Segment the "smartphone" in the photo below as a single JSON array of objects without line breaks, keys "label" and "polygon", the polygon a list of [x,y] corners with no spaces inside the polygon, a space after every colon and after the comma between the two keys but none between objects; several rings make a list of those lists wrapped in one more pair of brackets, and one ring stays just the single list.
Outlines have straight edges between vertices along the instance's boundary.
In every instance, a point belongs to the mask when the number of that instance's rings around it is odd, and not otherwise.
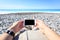
[{"label": "smartphone", "polygon": [[35,19],[25,19],[24,24],[26,28],[32,30],[33,26],[37,24],[36,23]]},{"label": "smartphone", "polygon": [[35,20],[33,19],[25,19],[24,25],[26,26],[27,25],[35,25]]}]

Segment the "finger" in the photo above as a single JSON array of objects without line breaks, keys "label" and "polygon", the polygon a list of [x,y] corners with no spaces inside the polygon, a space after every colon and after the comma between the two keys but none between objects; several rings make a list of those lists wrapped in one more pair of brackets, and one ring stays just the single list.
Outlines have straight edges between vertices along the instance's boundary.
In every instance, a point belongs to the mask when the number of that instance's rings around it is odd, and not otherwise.
[{"label": "finger", "polygon": [[21,20],[17,23],[22,26],[23,26],[24,21],[22,20]]},{"label": "finger", "polygon": [[22,20],[20,21],[15,22],[10,26],[14,27],[18,25],[23,25],[23,21]]},{"label": "finger", "polygon": [[39,20],[36,20],[36,25],[37,25],[41,22]]},{"label": "finger", "polygon": [[41,20],[35,20],[38,22],[44,22]]}]

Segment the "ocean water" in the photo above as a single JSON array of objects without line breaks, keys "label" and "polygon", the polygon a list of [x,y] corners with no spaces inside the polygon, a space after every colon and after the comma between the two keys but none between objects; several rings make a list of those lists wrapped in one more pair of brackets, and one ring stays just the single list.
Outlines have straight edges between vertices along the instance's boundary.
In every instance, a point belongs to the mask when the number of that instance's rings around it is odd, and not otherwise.
[{"label": "ocean water", "polygon": [[0,11],[60,11],[60,9],[0,9]]},{"label": "ocean water", "polygon": [[60,9],[0,9],[0,14],[11,13],[15,13],[26,12],[44,12],[55,13],[60,13]]}]

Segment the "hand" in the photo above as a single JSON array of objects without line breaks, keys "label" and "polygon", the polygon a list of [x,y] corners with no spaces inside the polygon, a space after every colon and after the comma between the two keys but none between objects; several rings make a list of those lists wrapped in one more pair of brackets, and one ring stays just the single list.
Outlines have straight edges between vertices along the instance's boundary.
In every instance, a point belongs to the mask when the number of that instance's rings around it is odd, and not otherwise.
[{"label": "hand", "polygon": [[40,31],[42,31],[47,28],[47,27],[42,20],[36,20],[36,26],[34,27],[38,27],[38,28],[42,30]]},{"label": "hand", "polygon": [[22,21],[18,21],[14,23],[13,24],[8,30],[12,30],[15,34],[16,33],[23,28],[23,21],[21,20]]}]

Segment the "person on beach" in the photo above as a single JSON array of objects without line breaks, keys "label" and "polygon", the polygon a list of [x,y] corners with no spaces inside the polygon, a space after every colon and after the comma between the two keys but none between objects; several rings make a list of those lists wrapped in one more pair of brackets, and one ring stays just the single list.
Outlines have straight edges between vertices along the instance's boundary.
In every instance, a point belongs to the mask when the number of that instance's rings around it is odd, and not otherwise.
[{"label": "person on beach", "polygon": [[[12,24],[13,25],[9,27],[7,32],[4,33],[0,35],[0,40],[13,40],[15,34],[23,28],[24,28],[23,23],[25,21],[21,20],[19,21],[18,21]],[[50,40],[60,40],[60,36],[58,35],[53,31],[46,25],[44,23],[42,20],[36,20],[36,24],[35,27],[37,27],[42,30],[38,30],[43,33],[44,33],[46,37]]]}]

